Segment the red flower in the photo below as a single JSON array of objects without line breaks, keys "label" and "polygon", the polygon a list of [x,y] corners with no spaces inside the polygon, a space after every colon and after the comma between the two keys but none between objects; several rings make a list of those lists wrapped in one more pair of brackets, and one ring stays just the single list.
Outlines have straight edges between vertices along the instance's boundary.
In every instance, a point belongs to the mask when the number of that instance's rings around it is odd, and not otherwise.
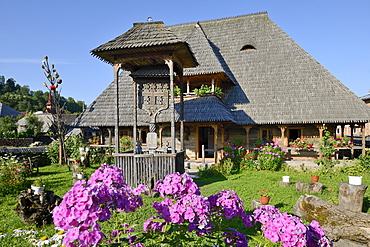
[{"label": "red flower", "polygon": [[50,86],[50,90],[55,91],[56,90],[56,86],[52,85]]}]

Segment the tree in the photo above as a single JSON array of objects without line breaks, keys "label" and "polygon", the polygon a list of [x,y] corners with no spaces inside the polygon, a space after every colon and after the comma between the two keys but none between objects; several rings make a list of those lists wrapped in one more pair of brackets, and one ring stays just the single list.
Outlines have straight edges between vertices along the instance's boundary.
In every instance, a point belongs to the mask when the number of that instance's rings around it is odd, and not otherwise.
[{"label": "tree", "polygon": [[38,119],[37,116],[31,113],[27,113],[25,117],[26,119],[27,124],[26,125],[26,131],[30,136],[35,137],[40,133],[43,125],[43,122]]},{"label": "tree", "polygon": [[46,83],[42,84],[49,90],[49,95],[51,98],[51,108],[47,109],[49,113],[53,114],[53,127],[55,127],[57,139],[59,140],[60,149],[59,152],[59,164],[66,164],[67,162],[65,148],[65,143],[64,136],[66,132],[66,129],[62,120],[63,111],[64,105],[61,105],[62,99],[60,92],[57,90],[63,79],[59,79],[59,74],[56,70],[54,64],[49,65],[48,57],[45,56],[43,61],[41,67],[44,71],[44,74],[48,81],[50,85]]},{"label": "tree", "polygon": [[6,116],[1,118],[0,119],[0,136],[9,136],[16,137],[12,135],[16,135],[17,130],[17,126],[15,120],[15,118],[11,116]]}]

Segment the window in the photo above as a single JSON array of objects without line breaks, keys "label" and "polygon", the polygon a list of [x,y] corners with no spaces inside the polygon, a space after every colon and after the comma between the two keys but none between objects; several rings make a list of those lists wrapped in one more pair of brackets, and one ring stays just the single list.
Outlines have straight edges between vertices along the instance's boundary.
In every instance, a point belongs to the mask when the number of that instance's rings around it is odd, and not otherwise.
[{"label": "window", "polygon": [[271,129],[263,129],[262,132],[262,140],[267,141],[272,141],[273,139],[273,130]]},{"label": "window", "polygon": [[253,45],[249,44],[247,44],[243,46],[240,51],[252,50],[256,50],[256,49]]}]

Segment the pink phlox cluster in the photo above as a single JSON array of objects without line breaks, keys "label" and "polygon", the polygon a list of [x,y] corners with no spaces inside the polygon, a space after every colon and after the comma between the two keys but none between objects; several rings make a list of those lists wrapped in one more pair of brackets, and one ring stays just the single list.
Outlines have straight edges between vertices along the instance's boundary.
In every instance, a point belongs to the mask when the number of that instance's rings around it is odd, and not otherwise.
[{"label": "pink phlox cluster", "polygon": [[113,210],[118,210],[128,212],[135,211],[136,208],[142,206],[142,198],[138,195],[139,191],[143,191],[144,187],[140,186],[140,188],[135,190],[125,184],[123,178],[122,171],[117,167],[104,164],[98,169],[97,169],[88,181],[77,181],[70,190],[63,197],[62,203],[53,209],[53,216],[54,224],[67,232],[63,242],[66,247],[75,246],[76,242],[80,246],[95,246],[100,242],[104,236],[98,223],[99,222],[110,220]]},{"label": "pink phlox cluster", "polygon": [[319,222],[313,220],[307,227],[308,228],[307,235],[307,246],[310,247],[314,247],[318,246],[323,247],[329,247],[333,246],[333,242],[326,236],[326,232],[320,227]]},{"label": "pink phlox cluster", "polygon": [[282,213],[278,216],[266,222],[267,223],[260,228],[264,231],[264,236],[272,242],[282,242],[284,247],[296,247],[294,246],[301,247],[306,246],[306,241],[305,237],[306,233],[306,228],[305,226],[298,217],[290,215],[286,213]]},{"label": "pink phlox cluster", "polygon": [[271,219],[275,218],[276,217],[280,214],[280,211],[272,205],[267,205],[254,210],[253,214],[252,218],[253,216],[254,221],[264,224]]},{"label": "pink phlox cluster", "polygon": [[261,228],[264,232],[264,236],[272,242],[279,242],[283,243],[283,247],[307,246],[312,247],[316,247],[320,246],[327,247],[332,246],[332,242],[325,236],[325,231],[320,227],[318,222],[314,221],[309,225],[307,226],[302,223],[301,219],[295,216],[291,215],[287,213],[281,213],[278,209],[271,205],[267,205],[254,210],[253,215],[254,221],[262,224]]},{"label": "pink phlox cluster", "polygon": [[159,192],[162,197],[171,196],[174,198],[179,197],[183,195],[191,194],[200,195],[200,190],[198,186],[192,179],[189,175],[185,173],[180,175],[180,173],[176,172],[177,173],[170,174],[166,176],[163,180],[158,180],[155,185],[154,191]]},{"label": "pink phlox cluster", "polygon": [[192,226],[196,225],[198,229],[202,229],[208,224],[209,218],[209,213],[210,209],[208,199],[202,196],[193,194],[188,194],[190,195],[185,195],[175,200],[169,198],[165,198],[161,203],[155,202],[153,206],[157,210],[159,215],[168,223],[181,224],[185,222],[194,224]]},{"label": "pink phlox cluster", "polygon": [[225,237],[224,242],[227,244],[232,244],[232,246],[241,247],[248,247],[248,243],[247,239],[245,235],[232,228],[227,228],[225,232],[222,235],[222,237]]},{"label": "pink phlox cluster", "polygon": [[96,170],[91,176],[89,180],[89,183],[97,183],[101,182],[108,186],[108,187],[112,186],[117,187],[125,186],[126,185],[124,182],[124,177],[121,170],[118,167],[106,164],[102,164],[99,169]]},{"label": "pink phlox cluster", "polygon": [[208,198],[212,212],[219,214],[222,212],[224,217],[227,219],[230,219],[234,217],[239,217],[243,219],[243,224],[248,227],[252,226],[251,219],[251,217],[246,214],[244,210],[244,205],[242,201],[234,191],[230,190],[223,190],[214,195],[209,196]]}]

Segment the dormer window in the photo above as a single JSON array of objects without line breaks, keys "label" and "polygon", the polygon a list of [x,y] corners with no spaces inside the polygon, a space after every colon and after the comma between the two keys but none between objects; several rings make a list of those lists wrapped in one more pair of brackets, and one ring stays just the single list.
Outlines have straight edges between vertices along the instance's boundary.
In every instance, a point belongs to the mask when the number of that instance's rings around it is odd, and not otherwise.
[{"label": "dormer window", "polygon": [[255,50],[257,49],[252,45],[250,44],[247,44],[243,46],[240,51]]}]

